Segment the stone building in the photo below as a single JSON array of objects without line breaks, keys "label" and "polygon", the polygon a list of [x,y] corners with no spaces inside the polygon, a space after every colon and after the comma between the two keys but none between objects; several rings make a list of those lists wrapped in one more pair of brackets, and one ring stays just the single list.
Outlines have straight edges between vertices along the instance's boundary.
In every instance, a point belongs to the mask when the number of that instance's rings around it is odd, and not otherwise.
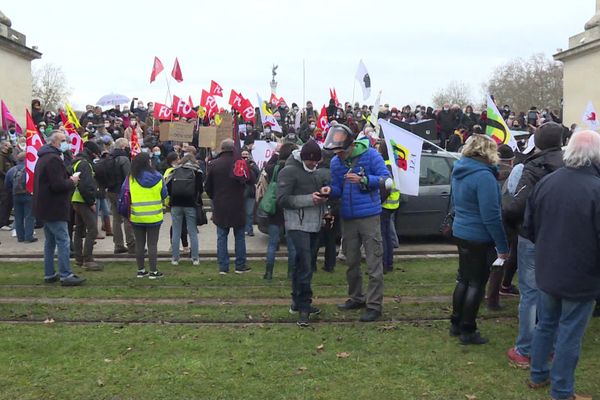
[{"label": "stone building", "polygon": [[569,38],[569,48],[554,55],[554,58],[564,64],[563,87],[563,118],[565,126],[575,123],[582,127],[582,117],[588,102],[592,101],[597,112],[600,112],[600,0],[596,0],[596,15],[585,24],[583,32]]},{"label": "stone building", "polygon": [[31,64],[32,60],[41,58],[42,54],[34,48],[27,47],[25,35],[11,28],[11,21],[0,10],[0,99],[4,100],[12,114],[17,120],[21,126],[25,129],[25,108],[31,108],[32,84]]}]

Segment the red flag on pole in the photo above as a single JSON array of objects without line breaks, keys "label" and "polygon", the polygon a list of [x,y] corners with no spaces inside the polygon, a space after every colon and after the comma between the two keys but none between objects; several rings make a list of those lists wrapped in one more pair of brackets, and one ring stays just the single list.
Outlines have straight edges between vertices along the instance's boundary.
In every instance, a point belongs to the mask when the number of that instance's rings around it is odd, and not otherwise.
[{"label": "red flag on pole", "polygon": [[26,188],[29,193],[33,193],[34,185],[34,174],[35,168],[38,158],[38,150],[43,146],[44,142],[30,114],[29,110],[26,110],[26,163],[25,167],[26,171]]},{"label": "red flag on pole", "polygon": [[209,119],[213,117],[217,114],[218,110],[218,106],[215,99],[213,95],[204,90],[203,89],[200,104],[200,105],[206,109],[206,115]]},{"label": "red flag on pole", "polygon": [[277,105],[279,103],[279,99],[277,97],[274,93],[271,93],[270,99],[269,102],[270,104]]},{"label": "red flag on pole", "polygon": [[323,105],[318,120],[317,127],[323,132],[323,136],[322,139],[326,138],[325,137],[325,134],[329,128],[328,118],[327,117],[327,113],[325,105]]},{"label": "red flag on pole", "polygon": [[155,103],[154,106],[153,117],[159,120],[171,120],[172,118],[172,110],[166,105],[159,103]]},{"label": "red flag on pole", "polygon": [[183,80],[181,69],[177,58],[176,57],[174,64],[173,69],[171,73],[172,77],[178,82],[182,82]]},{"label": "red flag on pole", "polygon": [[241,113],[244,120],[245,121],[250,121],[254,122],[254,121],[256,114],[254,106],[251,103],[248,99],[243,99],[242,105],[241,108]]},{"label": "red flag on pole", "polygon": [[210,93],[211,95],[216,96],[223,97],[223,90],[221,86],[213,80],[211,80],[211,84]]},{"label": "red flag on pole", "polygon": [[164,70],[164,68],[162,62],[155,56],[154,60],[153,67],[150,79],[150,83],[152,83],[156,78],[158,74]]},{"label": "red flag on pole", "polygon": [[181,116],[187,118],[196,118],[197,116],[196,112],[192,109],[191,105],[187,104],[182,100],[178,97],[174,95],[173,98],[172,109],[173,113]]},{"label": "red flag on pole", "polygon": [[234,90],[232,88],[231,93],[229,99],[229,103],[232,107],[234,110],[242,112],[241,111],[241,107],[244,99],[242,95]]},{"label": "red flag on pole", "polygon": [[141,148],[138,139],[136,131],[136,127],[132,127],[131,146],[131,158],[133,159],[141,152]]},{"label": "red flag on pole", "polygon": [[83,141],[81,137],[77,132],[72,122],[68,120],[68,118],[61,109],[60,116],[64,127],[67,132],[70,139],[71,145],[71,150],[74,156],[83,150]]}]

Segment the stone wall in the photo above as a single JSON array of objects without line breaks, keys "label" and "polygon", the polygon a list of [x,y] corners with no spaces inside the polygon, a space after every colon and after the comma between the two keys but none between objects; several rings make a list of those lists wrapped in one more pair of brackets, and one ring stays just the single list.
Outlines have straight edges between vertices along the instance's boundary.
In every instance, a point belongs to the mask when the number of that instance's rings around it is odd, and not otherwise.
[{"label": "stone wall", "polygon": [[0,47],[0,78],[0,97],[6,104],[23,129],[25,129],[25,108],[31,109],[32,76],[31,73],[31,61],[19,55]]}]

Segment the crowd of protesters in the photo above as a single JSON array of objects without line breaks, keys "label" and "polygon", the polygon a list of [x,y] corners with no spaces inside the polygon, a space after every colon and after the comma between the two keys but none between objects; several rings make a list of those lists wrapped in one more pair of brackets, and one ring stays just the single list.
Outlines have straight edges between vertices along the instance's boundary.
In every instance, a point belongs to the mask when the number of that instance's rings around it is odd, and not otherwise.
[{"label": "crowd of protesters", "polygon": [[[183,254],[189,254],[193,265],[200,265],[198,226],[207,223],[202,204],[204,194],[211,200],[211,220],[216,225],[218,271],[224,276],[231,271],[226,239],[232,229],[235,243],[234,273],[247,273],[245,236],[253,236],[256,216],[267,225],[268,241],[264,279],[272,280],[276,248],[284,236],[288,247],[288,273],[292,288],[291,311],[298,312],[298,326],[308,326],[311,314],[321,313],[312,303],[312,275],[317,269],[317,249],[325,247],[324,271],[333,271],[338,257],[346,261],[349,299],[338,307],[342,310],[366,308],[359,320],[374,321],[382,316],[384,274],[394,271],[393,247],[398,245],[393,216],[401,205],[400,195],[393,182],[385,143],[374,126],[375,117],[399,123],[435,122],[440,147],[463,154],[452,170],[452,206],[444,223],[450,227],[459,252],[459,269],[453,300],[450,333],[466,346],[488,342],[479,332],[476,321],[481,302],[494,311],[501,308],[500,296],[520,296],[519,325],[515,346],[507,351],[510,362],[520,367],[531,367],[530,387],[537,388],[551,384],[553,399],[574,396],[574,372],[584,330],[600,293],[599,240],[600,213],[595,197],[600,189],[600,135],[563,126],[558,111],[534,108],[519,114],[506,105],[499,110],[510,130],[523,132],[517,150],[497,143],[484,134],[488,122],[486,112],[476,113],[472,106],[443,105],[439,111],[427,106],[383,107],[376,111],[364,105],[331,101],[326,109],[329,130],[325,132],[318,127],[319,114],[309,100],[302,109],[296,104],[274,103],[271,110],[281,129],[262,125],[260,116],[253,121],[238,121],[243,148],[238,150],[235,140],[225,139],[216,150],[198,147],[198,129],[190,143],[161,142],[158,122],[153,117],[153,106],[134,99],[129,107],[105,109],[88,105],[79,120],[84,149],[74,157],[64,128],[55,113],[43,111],[38,100],[32,102],[33,118],[46,143],[38,152],[33,195],[25,189],[24,138],[16,136],[13,125],[0,138],[0,224],[3,230],[13,230],[18,242],[34,243],[34,226],[44,227],[44,281],[76,286],[86,280],[72,272],[70,258],[86,271],[100,271],[103,267],[94,258],[94,241],[112,236],[115,254],[135,254],[138,278],[163,278],[157,262],[157,244],[165,212],[171,213],[171,264],[178,265]],[[276,152],[261,171],[251,157],[255,140],[278,142]],[[139,138],[141,153],[131,159],[132,134]],[[368,282],[364,291],[361,258],[366,258]],[[58,250],[58,273],[54,268],[54,249]],[[235,175],[241,159],[244,178]],[[205,126],[213,122],[206,119],[197,121]],[[14,207],[14,225],[8,220]],[[518,273],[518,288],[511,282]],[[581,207],[573,207],[572,195]],[[548,368],[553,353],[554,368]]]}]

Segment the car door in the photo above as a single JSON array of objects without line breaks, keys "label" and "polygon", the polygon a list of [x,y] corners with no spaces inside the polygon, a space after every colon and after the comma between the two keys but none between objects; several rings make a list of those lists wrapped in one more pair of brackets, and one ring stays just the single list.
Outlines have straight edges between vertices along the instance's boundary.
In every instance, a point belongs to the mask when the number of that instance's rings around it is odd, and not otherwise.
[{"label": "car door", "polygon": [[450,193],[450,178],[452,161],[446,157],[438,154],[423,154],[421,158],[419,197],[401,195],[401,204],[397,213],[396,222],[397,234],[403,236],[414,236],[439,235],[439,230],[441,223],[447,212]]}]

